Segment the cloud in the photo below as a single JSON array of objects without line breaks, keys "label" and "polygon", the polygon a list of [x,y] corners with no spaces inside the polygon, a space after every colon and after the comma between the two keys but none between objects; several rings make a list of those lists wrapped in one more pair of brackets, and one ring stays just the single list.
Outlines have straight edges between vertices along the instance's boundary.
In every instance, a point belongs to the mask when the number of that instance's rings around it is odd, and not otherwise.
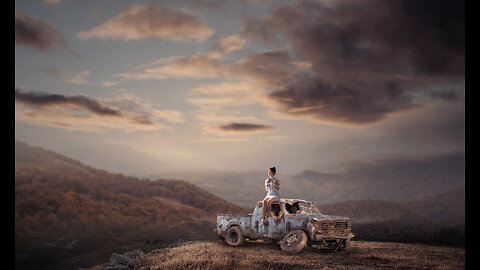
[{"label": "cloud", "polygon": [[233,51],[240,50],[245,47],[246,41],[237,35],[233,35],[222,39],[212,45],[210,49],[205,52],[199,52],[192,56],[174,56],[161,59],[142,67],[140,71],[127,72],[113,75],[117,78],[140,80],[153,79],[182,78],[214,78],[222,76],[229,76],[229,66],[225,63],[225,57]]},{"label": "cloud", "polygon": [[91,73],[89,70],[83,70],[85,71],[77,72],[67,72],[64,76],[64,80],[69,83],[74,84],[84,85],[88,83],[87,77],[89,77]]},{"label": "cloud", "polygon": [[185,121],[185,117],[183,113],[181,111],[175,110],[153,110],[152,115],[156,117],[157,118],[163,119],[169,122],[174,123],[182,123]]},{"label": "cloud", "polygon": [[237,107],[235,108],[261,103],[261,94],[258,90],[258,85],[245,81],[226,81],[218,83],[201,86],[192,89],[189,95],[188,101],[192,104],[208,111],[215,109],[216,110],[227,107]]},{"label": "cloud", "polygon": [[[200,108],[193,113],[199,122],[205,134],[211,134],[217,137],[204,140],[211,141],[222,140],[245,141],[247,138],[233,134],[232,130],[228,131],[219,127],[226,121],[247,121],[262,122],[259,118],[252,116],[252,106],[264,103],[266,96],[263,90],[267,85],[280,80],[287,80],[289,76],[299,70],[305,69],[309,65],[291,58],[285,51],[279,50],[260,53],[249,52],[239,61],[233,61],[227,58],[232,51],[244,49],[246,41],[234,35],[222,39],[212,45],[209,50],[190,56],[177,56],[161,59],[142,67],[140,71],[119,74],[113,75],[126,79],[136,79],[140,80],[147,79],[184,78],[216,78],[221,77],[235,79],[201,86],[192,89],[188,96],[188,102]],[[251,129],[251,131],[267,131],[263,128]],[[245,129],[243,134],[250,133]]]},{"label": "cloud", "polygon": [[51,66],[39,68],[40,71],[60,81],[80,85],[98,85],[104,87],[111,87],[119,84],[119,81],[106,81],[104,80],[100,82],[93,82],[89,80],[89,78],[92,72],[89,70],[77,71],[65,70],[61,70],[55,67]]},{"label": "cloud", "polygon": [[247,123],[230,123],[228,124],[221,125],[214,127],[222,131],[229,132],[263,132],[275,129],[272,126],[255,124]]},{"label": "cloud", "polygon": [[311,118],[320,122],[324,122],[355,125],[375,123],[386,118],[387,114],[401,112],[420,107],[419,105],[412,103],[413,97],[406,92],[397,84],[385,82],[385,85],[378,83],[373,86],[371,82],[368,87],[357,86],[357,87],[326,83],[313,77],[307,76],[305,77],[300,77],[293,83],[283,89],[274,91],[270,93],[269,98],[278,104],[278,109],[281,113],[292,116],[310,116]]},{"label": "cloud", "polygon": [[50,107],[70,107],[72,106],[80,108],[92,113],[100,115],[113,116],[120,116],[122,115],[120,111],[102,105],[97,101],[89,98],[85,96],[66,96],[57,94],[35,93],[30,92],[23,90],[15,89],[15,100],[19,102],[41,108]]},{"label": "cloud", "polygon": [[[262,93],[258,89],[258,84],[248,81],[227,81],[200,86],[195,88],[190,91],[188,101],[199,109],[194,112],[196,118],[202,127],[205,135],[213,135],[213,138],[204,138],[201,140],[205,142],[224,141],[247,141],[252,138],[244,136],[259,132],[264,132],[269,131],[268,126],[257,124],[266,121],[256,116],[256,112],[263,110],[263,106],[257,106],[262,104]],[[229,122],[233,124],[224,124]]]},{"label": "cloud", "polygon": [[90,75],[92,73],[88,70],[78,71],[62,71],[54,67],[44,67],[39,69],[41,70],[41,71],[57,79],[68,83],[81,85],[85,85],[89,83],[88,79],[87,79]]},{"label": "cloud", "polygon": [[206,110],[204,109],[197,111],[194,118],[204,123],[204,130],[209,130],[212,124],[225,122],[246,121],[260,122],[262,120],[252,115],[244,115],[237,112],[233,112],[232,110],[224,110],[220,109],[212,110]]},{"label": "cloud", "polygon": [[464,98],[461,93],[458,92],[460,91],[449,89],[451,90],[433,90],[429,92],[430,96],[436,99],[442,100],[445,101],[464,101]]},{"label": "cloud", "polygon": [[53,6],[61,3],[63,1],[61,0],[42,0],[42,2],[48,5],[52,5]]},{"label": "cloud", "polygon": [[125,91],[120,95],[116,97],[103,99],[104,103],[114,107],[118,108],[123,111],[134,113],[140,116],[145,119],[161,119],[167,121],[171,123],[180,123],[184,122],[185,118],[182,112],[177,110],[165,109],[161,110],[154,108],[152,104],[145,100],[138,97],[132,93]]},{"label": "cloud", "polygon": [[116,77],[126,79],[142,80],[151,79],[182,78],[214,78],[222,75],[222,70],[217,55],[200,53],[191,57],[181,56],[177,56],[161,59],[150,65],[139,72],[127,72],[113,75]]},{"label": "cloud", "polygon": [[116,85],[120,82],[116,81],[102,81],[100,84],[101,86],[106,87],[111,87]]},{"label": "cloud", "polygon": [[202,8],[206,8],[210,9],[219,10],[227,8],[234,8],[238,5],[242,5],[249,1],[250,0],[224,0],[220,1],[216,0],[180,0],[181,2],[185,2],[187,5],[192,6],[196,6]]},{"label": "cloud", "polygon": [[230,76],[235,76],[235,75],[247,80],[252,80],[263,83],[266,87],[270,87],[285,83],[293,79],[293,78],[298,72],[298,71],[303,69],[295,59],[291,57],[289,53],[285,50],[281,49],[282,50],[272,50],[259,53],[255,52],[248,52],[243,55],[242,59],[228,67]]},{"label": "cloud", "polygon": [[32,17],[20,11],[16,10],[15,15],[15,44],[18,45],[30,47],[36,50],[44,52],[53,50],[54,48],[58,48],[66,50],[72,53],[66,40],[61,33],[52,26],[51,25]]},{"label": "cloud", "polygon": [[[247,60],[243,72],[251,70],[252,76],[257,76],[272,84],[272,90],[269,95],[270,102],[282,114],[302,119],[307,118],[322,122],[355,125],[377,123],[392,114],[406,111],[423,105],[414,98],[420,93],[431,93],[432,89],[464,82],[465,61],[464,57],[465,35],[464,1],[436,1],[432,4],[424,1],[345,1],[330,2],[303,1],[281,6],[264,16],[250,19],[242,31],[244,37],[269,45],[290,47],[282,56],[257,58],[253,56],[250,64]],[[453,92],[433,92],[429,97],[454,100],[457,95]],[[291,63],[296,59],[303,70],[292,72],[286,65],[283,69],[278,63]]]},{"label": "cloud", "polygon": [[220,40],[212,46],[211,50],[220,54],[220,55],[224,55],[229,54],[234,51],[243,49],[244,48],[246,44],[246,40],[238,35],[233,35],[228,37],[227,37]]},{"label": "cloud", "polygon": [[61,71],[55,67],[48,66],[50,67],[44,67],[40,68],[40,72],[41,71],[44,73],[54,77],[58,79],[60,79],[60,75]]},{"label": "cloud", "polygon": [[137,5],[127,9],[116,16],[109,19],[103,24],[97,26],[90,30],[77,33],[77,37],[83,40],[95,38],[106,40],[120,40],[124,41],[139,40],[149,38],[155,38],[172,40],[181,42],[184,41],[190,41],[205,42],[214,34],[214,30],[208,27],[206,22],[187,9],[175,10],[161,4],[156,4],[152,2],[148,5]]},{"label": "cloud", "polygon": [[137,97],[130,93],[125,93],[117,97],[100,99],[94,99],[81,95],[65,96],[65,95],[34,92],[16,89],[15,92],[15,120],[39,125],[50,126],[66,129],[87,131],[92,132],[104,132],[110,129],[119,129],[127,131],[146,130],[171,129],[170,127],[160,123],[160,120],[165,120],[172,123],[180,123],[184,121],[183,113],[175,110],[161,110],[154,108],[151,104],[144,100]]},{"label": "cloud", "polygon": [[[247,22],[241,36],[235,35],[219,40],[206,51],[190,56],[179,56],[162,59],[139,71],[121,74],[116,76],[133,79],[199,78],[224,78],[230,81],[244,81],[254,91],[230,91],[231,85],[212,85],[211,89],[193,90],[188,101],[204,110],[211,108],[239,107],[260,103],[268,107],[270,116],[283,118],[307,120],[337,125],[365,125],[377,123],[395,115],[421,108],[432,99],[447,101],[462,101],[454,86],[464,81],[464,9],[463,2],[451,2],[439,1],[430,6],[410,0],[400,2],[369,0],[362,2],[341,0],[337,1],[298,1],[292,4],[278,6],[264,16],[251,19]],[[250,51],[243,54],[240,60],[234,62],[226,56],[233,51],[244,49],[246,44],[244,38],[261,42],[265,45],[286,48],[256,52]]]}]

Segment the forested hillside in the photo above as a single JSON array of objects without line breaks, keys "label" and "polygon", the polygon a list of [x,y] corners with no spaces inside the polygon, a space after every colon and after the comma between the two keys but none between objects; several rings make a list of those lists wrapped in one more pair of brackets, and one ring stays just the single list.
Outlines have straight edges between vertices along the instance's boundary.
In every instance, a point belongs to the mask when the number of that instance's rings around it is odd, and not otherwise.
[{"label": "forested hillside", "polygon": [[[245,209],[228,202],[187,182],[178,180],[143,180],[118,174],[113,174],[84,165],[79,162],[53,152],[30,146],[16,141],[15,170],[15,224],[16,260],[23,263],[27,268],[34,263],[39,267],[51,268],[49,256],[60,256],[73,257],[77,255],[94,253],[99,246],[103,247],[102,252],[107,253],[113,249],[121,249],[126,243],[130,246],[136,243],[144,245],[191,238],[212,238],[216,214],[227,212],[246,213]],[[73,267],[81,264],[81,259]],[[118,239],[125,239],[123,243]]]}]

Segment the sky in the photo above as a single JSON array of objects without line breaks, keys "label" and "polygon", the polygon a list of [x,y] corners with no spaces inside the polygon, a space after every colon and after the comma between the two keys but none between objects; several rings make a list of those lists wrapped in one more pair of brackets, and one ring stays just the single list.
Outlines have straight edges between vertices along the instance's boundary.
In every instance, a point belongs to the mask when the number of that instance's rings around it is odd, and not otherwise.
[{"label": "sky", "polygon": [[465,151],[465,1],[441,1],[321,0],[316,1],[196,0],[161,1],[91,0],[15,0],[15,139],[59,152],[94,166],[127,174],[157,173],[173,170],[213,169],[224,170],[264,169],[273,166],[289,172],[342,162],[388,156],[430,156]]}]

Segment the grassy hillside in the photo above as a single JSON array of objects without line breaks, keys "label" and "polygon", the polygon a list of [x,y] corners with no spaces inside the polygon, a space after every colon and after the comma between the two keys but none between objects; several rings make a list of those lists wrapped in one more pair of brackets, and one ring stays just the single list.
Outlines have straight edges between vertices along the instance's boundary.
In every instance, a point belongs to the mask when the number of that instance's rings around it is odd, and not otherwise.
[{"label": "grassy hillside", "polygon": [[[15,142],[15,233],[16,262],[20,269],[43,268],[74,269],[105,258],[115,249],[126,249],[134,247],[153,248],[160,244],[183,239],[197,238],[210,239],[214,237],[213,230],[216,214],[227,212],[247,213],[245,209],[224,200],[187,182],[178,180],[143,180],[118,174],[113,174],[87,166],[73,159],[19,142]],[[75,262],[65,263],[76,258]]]}]

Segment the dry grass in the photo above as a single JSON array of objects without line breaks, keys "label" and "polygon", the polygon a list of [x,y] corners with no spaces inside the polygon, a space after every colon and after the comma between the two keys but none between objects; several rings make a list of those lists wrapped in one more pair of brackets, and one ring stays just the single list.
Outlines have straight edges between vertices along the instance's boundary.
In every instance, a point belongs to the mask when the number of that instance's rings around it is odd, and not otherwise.
[{"label": "dry grass", "polygon": [[135,269],[234,269],[383,269],[387,268],[402,269],[465,269],[465,249],[459,248],[442,247],[395,243],[352,241],[350,248],[345,251],[335,251],[323,249],[312,248],[307,252],[295,255],[284,255],[280,249],[279,245],[260,242],[249,242],[245,245],[240,247],[231,247],[219,242],[210,242],[205,241],[186,243],[181,245],[163,249],[159,249],[142,256],[139,264]]}]

